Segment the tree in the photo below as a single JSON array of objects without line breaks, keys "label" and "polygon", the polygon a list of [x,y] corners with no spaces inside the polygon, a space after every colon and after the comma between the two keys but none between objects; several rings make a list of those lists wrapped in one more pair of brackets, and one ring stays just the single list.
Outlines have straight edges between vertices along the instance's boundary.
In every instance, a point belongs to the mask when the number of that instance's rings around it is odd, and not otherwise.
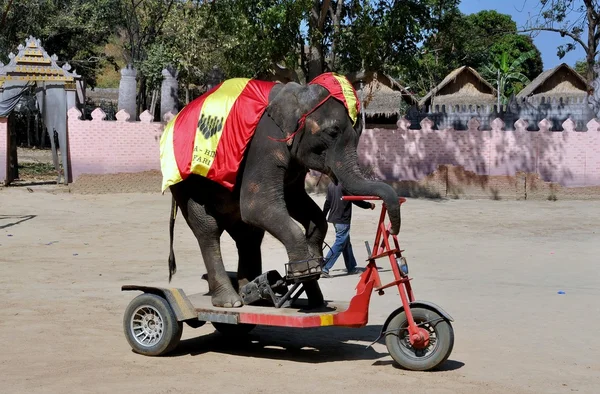
[{"label": "tree", "polygon": [[114,60],[103,53],[103,47],[117,28],[120,16],[120,0],[96,0],[92,1],[76,0],[65,0],[45,1],[23,0],[11,3],[5,0],[0,2],[0,10],[4,11],[2,18],[4,22],[0,36],[0,56],[5,57],[8,51],[12,51],[30,35],[40,39],[44,47],[49,54],[56,54],[61,62],[69,62],[90,86],[95,86],[97,76],[101,70],[103,61],[115,64]]},{"label": "tree", "polygon": [[530,82],[529,78],[520,71],[522,65],[529,59],[535,56],[535,51],[532,50],[521,54],[515,61],[509,63],[509,54],[505,51],[491,63],[483,67],[483,76],[494,82],[498,92],[498,107],[501,104],[507,104],[510,96],[517,93],[523,87]]},{"label": "tree", "polygon": [[585,79],[586,78],[587,68],[587,64],[585,59],[576,61],[574,67],[575,71],[579,74]]},{"label": "tree", "polygon": [[509,34],[502,37],[490,47],[489,55],[492,59],[496,59],[507,53],[509,63],[515,61],[524,53],[532,53],[521,63],[519,63],[517,71],[525,75],[528,79],[533,80],[543,71],[543,64],[540,51],[533,43],[532,39],[528,36],[516,34]]},{"label": "tree", "polygon": [[[174,5],[177,0],[122,0],[122,36],[125,42],[124,49],[124,55],[126,62],[132,64],[140,71],[137,104],[137,112],[139,113],[148,108],[148,97],[156,97],[157,79],[147,73],[159,66],[156,57],[165,52],[164,48],[154,47],[163,33],[163,27]],[[148,60],[149,50],[153,50],[154,59],[145,64]]]},{"label": "tree", "polygon": [[305,20],[310,6],[310,0],[295,1],[291,0],[267,0],[263,1],[243,0],[224,0],[213,3],[212,16],[217,27],[219,36],[226,39],[225,44],[222,48],[225,62],[223,66],[225,73],[228,77],[254,77],[269,72],[278,64],[282,64],[293,70],[298,66],[300,55],[300,50],[304,42],[300,29],[301,22]]},{"label": "tree", "polygon": [[546,31],[558,33],[562,37],[569,37],[572,41],[557,47],[557,55],[561,60],[569,52],[575,49],[578,45],[582,47],[586,54],[586,69],[585,78],[589,84],[594,78],[594,66],[600,40],[600,2],[596,0],[540,0],[540,10],[538,15],[533,19],[529,21],[522,31],[527,32],[533,32]]},{"label": "tree", "polygon": [[450,71],[465,65],[481,71],[483,67],[506,53],[508,57],[508,63],[513,63],[522,53],[532,51],[536,54],[520,64],[518,72],[526,75],[529,79],[533,79],[543,71],[543,66],[540,53],[529,36],[517,34],[517,26],[510,16],[493,11],[485,10],[474,14],[464,15],[451,7],[438,17],[438,28],[432,35],[425,40],[422,50],[417,59],[419,67],[408,71],[405,79],[413,85],[418,87],[419,93],[424,94],[442,80]]},{"label": "tree", "polygon": [[340,62],[339,67],[345,71],[354,71],[363,69],[367,71],[382,71],[398,75],[402,69],[410,68],[415,65],[414,59],[419,50],[418,45],[425,37],[432,24],[432,18],[431,5],[436,2],[416,1],[412,0],[399,2],[356,0],[351,2],[344,11],[344,20],[340,29],[339,44],[336,48],[336,57]]}]

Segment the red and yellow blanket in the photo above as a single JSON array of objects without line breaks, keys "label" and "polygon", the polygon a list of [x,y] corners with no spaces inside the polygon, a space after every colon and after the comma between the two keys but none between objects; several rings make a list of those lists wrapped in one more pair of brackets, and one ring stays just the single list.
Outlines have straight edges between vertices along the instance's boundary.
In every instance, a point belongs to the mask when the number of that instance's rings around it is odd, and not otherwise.
[{"label": "red and yellow blanket", "polygon": [[[203,176],[220,184],[230,190],[234,188],[236,177],[247,146],[268,104],[268,97],[271,90],[276,83],[242,78],[233,78],[225,81],[191,102],[185,107],[166,125],[160,140],[160,151],[161,169],[163,177],[162,188],[163,193],[169,186],[182,181],[192,174]],[[328,89],[330,95],[344,103],[353,122],[355,123],[359,109],[358,99],[352,86],[346,78],[333,73],[325,73],[310,82],[319,84]]]}]

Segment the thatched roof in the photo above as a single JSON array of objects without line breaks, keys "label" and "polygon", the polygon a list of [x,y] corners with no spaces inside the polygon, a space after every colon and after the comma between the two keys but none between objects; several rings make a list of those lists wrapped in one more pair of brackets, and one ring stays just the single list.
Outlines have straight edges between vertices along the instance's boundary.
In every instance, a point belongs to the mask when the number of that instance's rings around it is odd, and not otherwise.
[{"label": "thatched roof", "polygon": [[[359,99],[364,100],[364,111],[367,116],[383,115],[387,117],[397,115],[402,101],[410,106],[414,105],[418,105],[418,99],[396,80],[390,76],[384,73],[362,71],[348,74],[346,76],[356,89]],[[360,80],[364,83],[363,88],[359,88]]]},{"label": "thatched roof", "polygon": [[573,69],[564,62],[554,68],[545,71],[540,74],[529,84],[517,94],[517,98],[523,98],[537,94],[549,92],[550,94],[581,93],[587,93],[589,87],[585,79]]},{"label": "thatched roof", "polygon": [[454,89],[457,91],[451,94],[454,101],[461,101],[462,98],[467,99],[472,99],[473,97],[485,95],[486,96],[496,96],[496,89],[488,82],[474,69],[467,66],[462,66],[452,71],[435,87],[424,97],[419,102],[419,106],[425,106],[430,104],[432,97],[440,95],[449,95],[449,93],[445,93],[446,90],[450,90],[450,85],[458,79],[464,73],[469,73],[479,82],[479,86],[476,86],[470,89]]}]

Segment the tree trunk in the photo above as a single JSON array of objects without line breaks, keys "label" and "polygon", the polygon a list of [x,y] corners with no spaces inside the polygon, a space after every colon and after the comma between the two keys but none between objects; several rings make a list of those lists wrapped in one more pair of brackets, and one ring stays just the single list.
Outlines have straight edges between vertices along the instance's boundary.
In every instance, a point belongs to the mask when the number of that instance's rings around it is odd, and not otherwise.
[{"label": "tree trunk", "polygon": [[309,18],[309,31],[310,53],[308,67],[308,82],[322,73],[324,68],[323,38],[324,36],[324,23],[327,16],[331,1],[332,0],[323,0],[322,6],[320,0],[313,0]]},{"label": "tree trunk", "polygon": [[341,15],[343,7],[343,0],[337,0],[335,7],[335,13],[332,8],[329,9],[332,20],[334,35],[331,41],[331,55],[332,57],[330,67],[331,71],[337,71],[336,64],[336,40],[338,39],[339,35],[341,19]]},{"label": "tree trunk", "polygon": [[595,57],[598,43],[596,38],[597,22],[594,16],[594,11],[592,7],[588,6],[587,10],[588,32],[588,43],[586,57],[587,70],[586,73],[586,79],[588,84],[591,84],[595,77],[594,73]]},{"label": "tree trunk", "polygon": [[319,0],[313,0],[313,5],[310,12],[309,19],[309,37],[310,47],[308,67],[308,75],[307,82],[313,79],[322,73],[323,67],[323,56],[322,33],[319,29],[319,19],[321,7]]},{"label": "tree trunk", "polygon": [[29,148],[33,147],[32,146],[31,140],[32,142],[31,135],[31,115],[28,111],[26,118],[27,122],[27,147]]}]

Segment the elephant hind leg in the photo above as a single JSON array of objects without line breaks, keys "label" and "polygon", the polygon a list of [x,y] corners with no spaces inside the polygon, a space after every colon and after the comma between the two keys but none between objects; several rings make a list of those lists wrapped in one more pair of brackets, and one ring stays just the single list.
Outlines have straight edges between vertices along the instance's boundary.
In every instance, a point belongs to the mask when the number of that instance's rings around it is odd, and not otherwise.
[{"label": "elephant hind leg", "polygon": [[227,230],[230,235],[235,242],[238,252],[238,269],[237,273],[238,287],[240,288],[257,277],[262,273],[262,265],[261,244],[264,237],[264,230],[240,221],[230,229]]},{"label": "elephant hind leg", "polygon": [[243,303],[241,298],[235,290],[225,270],[222,258],[220,243],[220,239],[223,228],[215,218],[207,213],[205,207],[187,196],[179,195],[175,190],[174,195],[178,205],[188,225],[197,239],[200,248],[207,272],[210,293],[213,306],[221,307],[241,307]]}]

